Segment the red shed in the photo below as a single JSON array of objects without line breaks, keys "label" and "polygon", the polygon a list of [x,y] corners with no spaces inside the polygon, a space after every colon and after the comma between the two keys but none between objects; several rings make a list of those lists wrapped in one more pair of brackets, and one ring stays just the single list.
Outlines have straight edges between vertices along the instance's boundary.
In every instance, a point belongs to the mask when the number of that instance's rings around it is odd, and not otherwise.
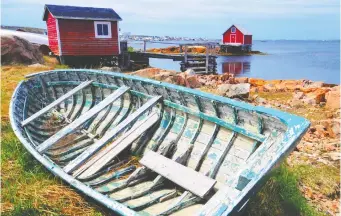
[{"label": "red shed", "polygon": [[238,26],[234,25],[231,26],[231,27],[226,30],[223,34],[223,44],[246,45],[252,45],[252,34],[248,32],[244,29]]},{"label": "red shed", "polygon": [[69,59],[73,57],[91,57],[96,58],[101,57],[116,56],[120,54],[119,39],[119,27],[118,22],[122,20],[120,16],[111,8],[102,8],[82,7],[55,5],[45,5],[43,20],[46,21],[50,49],[55,55],[59,56],[61,61],[64,63],[65,59]]}]

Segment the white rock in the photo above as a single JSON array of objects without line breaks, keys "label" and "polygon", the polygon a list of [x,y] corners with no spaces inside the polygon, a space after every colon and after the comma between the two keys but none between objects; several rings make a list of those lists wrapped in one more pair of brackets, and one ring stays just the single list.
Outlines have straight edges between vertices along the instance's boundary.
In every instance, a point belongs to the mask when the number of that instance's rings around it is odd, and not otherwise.
[{"label": "white rock", "polygon": [[328,158],[334,161],[340,160],[340,152],[329,152],[331,153],[327,153],[323,154],[323,156]]},{"label": "white rock", "polygon": [[187,69],[184,73],[188,76],[196,75],[195,71],[192,69]]},{"label": "white rock", "polygon": [[117,72],[121,72],[121,69],[118,67],[104,67],[100,68],[101,70],[108,71]]},{"label": "white rock", "polygon": [[250,84],[248,83],[242,83],[240,84],[223,84],[219,85],[217,90],[219,95],[225,96],[233,98],[234,97],[247,97],[249,96],[250,88]]},{"label": "white rock", "polygon": [[28,65],[28,67],[49,67],[47,66],[39,63],[35,63],[35,64]]}]

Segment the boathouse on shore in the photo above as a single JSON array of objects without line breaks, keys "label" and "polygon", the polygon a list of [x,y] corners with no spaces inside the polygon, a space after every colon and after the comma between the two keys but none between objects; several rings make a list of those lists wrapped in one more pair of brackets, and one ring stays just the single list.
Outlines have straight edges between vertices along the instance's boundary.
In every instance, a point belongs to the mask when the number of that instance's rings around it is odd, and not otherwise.
[{"label": "boathouse on shore", "polygon": [[117,57],[120,53],[119,36],[119,23],[122,19],[113,9],[109,8],[78,7],[74,6],[53,5],[45,5],[43,17],[43,21],[46,21],[47,27],[49,46],[54,55],[58,56],[61,63],[65,64],[76,61],[92,62],[94,63],[100,59]]},{"label": "boathouse on shore", "polygon": [[221,49],[227,49],[226,51],[236,50],[247,51],[251,51],[252,45],[252,34],[248,32],[244,29],[236,25],[233,25],[227,29],[223,34],[223,37]]}]

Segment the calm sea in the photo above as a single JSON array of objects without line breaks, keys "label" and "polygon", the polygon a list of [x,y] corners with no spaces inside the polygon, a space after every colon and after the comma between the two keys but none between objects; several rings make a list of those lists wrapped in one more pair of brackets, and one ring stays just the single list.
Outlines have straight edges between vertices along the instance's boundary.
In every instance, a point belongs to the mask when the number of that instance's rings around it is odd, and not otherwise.
[{"label": "calm sea", "polygon": [[[323,81],[327,83],[340,84],[340,41],[303,41],[281,40],[275,41],[254,41],[253,50],[257,50],[268,54],[266,55],[240,56],[217,57],[217,73],[233,73],[237,76],[251,77],[267,79],[307,79],[315,81]],[[163,59],[150,59],[150,66],[179,71],[181,66],[178,61]],[[147,49],[153,47],[157,48],[171,46],[167,44],[147,43]],[[129,43],[129,45],[139,49],[143,47],[141,43]]]}]

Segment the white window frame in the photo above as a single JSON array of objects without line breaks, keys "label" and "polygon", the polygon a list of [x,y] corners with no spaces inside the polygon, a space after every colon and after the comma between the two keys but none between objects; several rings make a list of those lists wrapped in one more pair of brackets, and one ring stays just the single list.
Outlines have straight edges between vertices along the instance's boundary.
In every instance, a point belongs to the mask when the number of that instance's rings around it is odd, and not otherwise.
[{"label": "white window frame", "polygon": [[236,33],[236,27],[232,27],[231,29],[231,33]]},{"label": "white window frame", "polygon": [[[112,38],[111,23],[111,22],[95,21],[94,21],[95,37],[98,38]],[[108,25],[108,35],[98,35],[97,29],[97,25],[99,24],[103,24]]]}]

